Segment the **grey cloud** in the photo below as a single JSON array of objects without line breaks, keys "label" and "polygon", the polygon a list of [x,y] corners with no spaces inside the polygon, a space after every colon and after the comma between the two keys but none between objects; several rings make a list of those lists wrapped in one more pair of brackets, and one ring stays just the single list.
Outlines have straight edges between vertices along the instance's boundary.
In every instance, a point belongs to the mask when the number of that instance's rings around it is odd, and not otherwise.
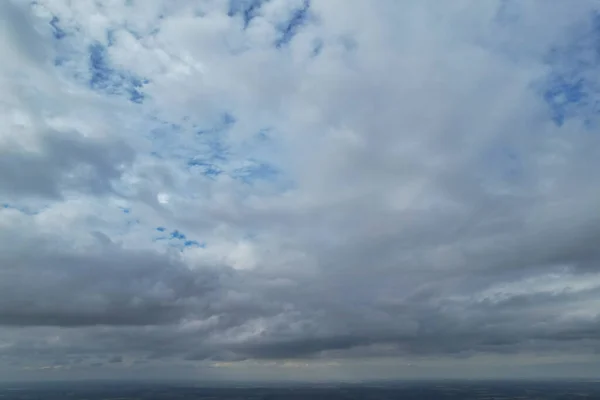
[{"label": "grey cloud", "polygon": [[119,179],[127,165],[131,163],[134,156],[132,150],[124,143],[114,143],[90,140],[76,134],[61,134],[57,132],[52,132],[44,136],[39,150],[27,152],[19,150],[0,151],[0,193],[13,198],[36,195],[46,197],[60,197],[63,191],[75,190],[94,195],[98,195],[114,192],[111,182]]},{"label": "grey cloud", "polygon": [[[411,273],[404,269],[397,272],[390,266],[365,268],[365,261],[358,263],[342,258],[335,264],[344,263],[347,268],[321,271],[318,280],[301,282],[285,289],[269,288],[255,272],[220,274],[210,268],[191,270],[166,257],[148,253],[133,253],[111,246],[102,248],[96,257],[65,254],[58,256],[41,251],[19,260],[20,269],[4,271],[3,305],[0,319],[4,325],[73,327],[101,325],[131,327],[126,330],[108,330],[93,339],[98,351],[113,350],[151,355],[156,358],[180,357],[189,360],[237,360],[249,358],[271,359],[318,356],[323,353],[380,344],[392,345],[396,354],[430,355],[470,353],[480,351],[510,352],[525,348],[537,348],[530,343],[543,340],[547,347],[562,348],[586,340],[595,341],[594,326],[584,320],[580,322],[560,323],[554,314],[563,308],[576,307],[577,302],[596,298],[597,291],[578,291],[555,294],[510,295],[504,300],[451,299],[453,295],[464,296],[465,289],[484,289],[491,281],[500,282],[509,278],[496,260],[490,260],[490,266],[481,265],[482,271],[450,264],[448,273],[427,269],[427,263]],[[259,338],[230,342],[217,340],[234,331],[243,335],[247,322],[265,317],[267,331]],[[170,325],[186,319],[206,319],[217,316],[216,323],[183,331]],[[232,291],[244,295],[241,302],[227,296]],[[72,342],[58,351],[72,351],[78,347]],[[131,325],[163,325],[154,329],[136,328]],[[508,268],[521,274],[526,273],[522,268]],[[85,339],[79,351],[86,352]],[[389,296],[386,301],[372,296]],[[20,285],[17,277],[29,281]],[[278,316],[276,325],[268,322]],[[534,263],[533,272],[540,268]],[[478,254],[473,260],[480,262]]]},{"label": "grey cloud", "polygon": [[21,253],[17,259],[7,255],[2,258],[3,268],[1,272],[2,301],[0,307],[0,324],[20,326],[41,326],[140,325],[175,323],[193,310],[202,309],[219,290],[219,275],[216,271],[208,269],[193,271],[172,258],[151,253],[127,251],[114,245],[101,247],[93,254],[79,254],[71,252],[61,252],[38,243],[37,252]]},{"label": "grey cloud", "polygon": [[[44,5],[28,5],[17,2],[7,1],[1,5],[0,16],[6,20],[3,39],[0,48],[6,61],[2,67],[6,79],[1,82],[3,111],[0,129],[3,140],[0,149],[0,195],[6,200],[19,203],[30,197],[39,197],[47,199],[60,199],[66,190],[95,196],[115,193],[112,185],[134,161],[135,153],[130,144],[120,138],[118,132],[110,132],[114,127],[110,121],[103,122],[99,115],[111,115],[114,120],[117,109],[81,91],[74,91],[70,83],[63,81],[52,67],[56,55],[51,39],[46,36],[50,31],[31,12],[31,8]],[[97,113],[89,111],[95,108],[101,112]]]},{"label": "grey cloud", "polygon": [[343,335],[342,336],[321,338],[313,337],[300,338],[293,340],[284,341],[280,339],[274,339],[268,340],[263,343],[249,343],[245,344],[236,350],[242,354],[246,354],[251,357],[262,359],[287,359],[311,356],[326,350],[343,350],[368,344],[374,340],[374,338],[366,337],[358,337]]}]

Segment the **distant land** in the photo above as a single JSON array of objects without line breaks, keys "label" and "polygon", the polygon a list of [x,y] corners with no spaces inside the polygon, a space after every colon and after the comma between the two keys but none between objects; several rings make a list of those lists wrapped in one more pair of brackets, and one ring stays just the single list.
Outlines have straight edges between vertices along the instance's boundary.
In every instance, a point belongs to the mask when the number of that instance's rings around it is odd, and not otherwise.
[{"label": "distant land", "polygon": [[389,399],[418,400],[436,400],[440,399],[457,400],[541,399],[545,400],[600,399],[600,381],[444,381],[435,381],[388,382],[313,384],[289,384],[275,383],[253,384],[229,382],[210,385],[210,383],[156,383],[93,381],[85,382],[59,382],[4,384],[0,385],[0,399],[21,400],[146,400],[309,400],[385,400]]}]

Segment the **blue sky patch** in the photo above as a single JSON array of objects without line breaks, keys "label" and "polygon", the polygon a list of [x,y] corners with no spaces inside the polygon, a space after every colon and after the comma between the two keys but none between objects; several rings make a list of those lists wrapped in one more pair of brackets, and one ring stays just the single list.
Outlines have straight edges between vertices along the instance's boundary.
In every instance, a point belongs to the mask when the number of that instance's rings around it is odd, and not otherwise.
[{"label": "blue sky patch", "polygon": [[177,239],[182,240],[186,239],[186,236],[177,230],[175,230],[171,232],[170,237],[172,239]]},{"label": "blue sky patch", "polygon": [[23,207],[8,203],[2,203],[0,207],[2,209],[11,210],[15,210],[26,215],[33,216],[39,214],[45,207],[34,209],[30,207]]},{"label": "blue sky patch", "polygon": [[562,126],[568,118],[581,117],[586,124],[590,127],[590,120],[596,116],[600,110],[600,88],[597,82],[593,77],[597,76],[600,65],[600,54],[598,50],[600,43],[600,14],[593,14],[588,26],[584,24],[574,32],[566,44],[552,48],[546,56],[546,61],[551,70],[550,74],[543,84],[542,95],[551,112],[551,118],[556,125]]},{"label": "blue sky patch", "polygon": [[217,176],[225,169],[219,165],[228,161],[231,155],[231,149],[226,143],[226,133],[236,122],[236,118],[232,115],[228,113],[223,113],[220,118],[220,121],[213,127],[206,129],[197,129],[196,134],[200,148],[197,149],[197,154],[190,158],[187,162],[188,167],[198,167],[202,168],[207,176]]},{"label": "blue sky patch", "polygon": [[148,138],[152,145],[152,154],[154,158],[177,161],[179,167],[194,175],[202,175],[210,179],[214,180],[228,169],[228,164],[233,154],[233,150],[228,143],[228,130],[236,123],[236,119],[231,113],[221,113],[211,127],[202,128],[191,122],[189,117],[185,117],[180,123],[176,122],[162,121],[158,118],[152,119],[154,127],[149,130]]},{"label": "blue sky patch", "polygon": [[569,82],[562,76],[558,76],[553,80],[552,80],[548,88],[544,93],[544,98],[551,110],[553,121],[559,126],[563,125],[564,122],[573,106],[575,106],[585,100],[586,96],[584,89],[584,83],[583,79],[577,79],[574,81]]},{"label": "blue sky patch", "polygon": [[109,94],[126,95],[130,101],[140,104],[144,101],[145,95],[142,90],[143,86],[148,83],[148,81],[132,75],[132,74],[116,70],[111,66],[108,55],[106,51],[106,47],[99,43],[95,43],[89,47],[89,70],[90,72],[89,85],[92,89],[105,92]]},{"label": "blue sky patch", "polygon": [[232,17],[237,16],[241,16],[243,24],[245,30],[258,13],[265,0],[230,0],[229,3],[228,16]]},{"label": "blue sky patch", "polygon": [[241,168],[235,169],[231,175],[235,178],[247,184],[251,184],[256,181],[263,180],[267,181],[272,180],[278,177],[280,173],[278,169],[271,165],[267,163],[254,160],[250,160],[251,165],[246,166]]},{"label": "blue sky patch", "polygon": [[223,173],[223,170],[216,165],[211,163],[198,160],[194,159],[188,160],[188,166],[192,168],[198,168],[201,170],[202,174],[208,177],[213,179]]},{"label": "blue sky patch", "polygon": [[204,135],[214,133],[220,133],[226,131],[234,125],[238,120],[231,114],[225,111],[220,117],[218,122],[213,126],[209,128],[200,129],[196,130],[198,135]]},{"label": "blue sky patch", "polygon": [[293,12],[291,17],[286,23],[279,26],[280,36],[275,43],[275,47],[279,48],[283,47],[289,43],[297,33],[300,27],[307,21],[309,12],[310,4],[310,0],[304,0],[302,7],[298,9]]},{"label": "blue sky patch", "polygon": [[229,157],[230,152],[229,151],[229,147],[225,145],[220,139],[215,139],[208,142],[207,144],[210,150],[210,154],[209,159],[213,160],[222,161],[227,161]]},{"label": "blue sky patch", "polygon": [[197,247],[204,248],[207,246],[204,244],[194,240],[188,240],[184,242],[184,247]]},{"label": "blue sky patch", "polygon": [[[174,230],[166,236],[160,236],[154,238],[154,242],[164,241],[168,241],[168,246],[178,248],[183,251],[183,249],[192,247],[205,248],[207,243],[192,239],[188,239],[185,234],[178,230]],[[163,233],[167,231],[166,228],[161,226],[156,228],[157,231]]]},{"label": "blue sky patch", "polygon": [[66,33],[59,25],[60,20],[55,16],[54,15],[49,23],[52,28],[53,35],[55,39],[60,40],[66,37]]}]

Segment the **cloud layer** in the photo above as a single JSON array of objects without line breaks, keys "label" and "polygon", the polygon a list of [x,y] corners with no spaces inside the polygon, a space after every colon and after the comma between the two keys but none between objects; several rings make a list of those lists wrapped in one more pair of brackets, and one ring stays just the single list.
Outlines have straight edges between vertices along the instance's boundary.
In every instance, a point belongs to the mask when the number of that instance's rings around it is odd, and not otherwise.
[{"label": "cloud layer", "polygon": [[0,370],[14,378],[101,376],[209,376],[215,378],[283,379],[289,366],[299,378],[385,377],[496,374],[502,366],[529,365],[550,374],[586,370],[600,347],[599,200],[600,138],[597,134],[599,16],[596,2],[438,1],[281,0],[123,1],[10,0],[0,4],[0,230]]}]

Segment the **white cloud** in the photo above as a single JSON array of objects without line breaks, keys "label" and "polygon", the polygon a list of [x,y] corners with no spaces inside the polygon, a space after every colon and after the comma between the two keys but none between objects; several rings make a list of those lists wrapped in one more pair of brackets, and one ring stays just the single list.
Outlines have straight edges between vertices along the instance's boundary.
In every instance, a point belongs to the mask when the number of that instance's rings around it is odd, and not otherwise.
[{"label": "white cloud", "polygon": [[265,361],[263,373],[277,377],[278,369],[262,359],[288,360],[293,367],[335,358],[330,377],[369,375],[356,365],[383,357],[453,359],[457,355],[472,355],[476,364],[491,354],[556,354],[557,358],[597,351],[598,260],[598,190],[593,183],[598,165],[597,100],[596,9],[593,0],[573,3],[520,2],[354,1],[331,0],[254,2],[246,1],[91,1],[41,0],[32,4],[15,0],[1,3],[0,112],[0,323],[8,327],[0,336],[0,368],[23,357],[32,368],[67,366],[76,358],[87,365],[124,358],[110,368],[132,368],[147,362],[164,372],[182,362],[226,367],[243,359]]}]

